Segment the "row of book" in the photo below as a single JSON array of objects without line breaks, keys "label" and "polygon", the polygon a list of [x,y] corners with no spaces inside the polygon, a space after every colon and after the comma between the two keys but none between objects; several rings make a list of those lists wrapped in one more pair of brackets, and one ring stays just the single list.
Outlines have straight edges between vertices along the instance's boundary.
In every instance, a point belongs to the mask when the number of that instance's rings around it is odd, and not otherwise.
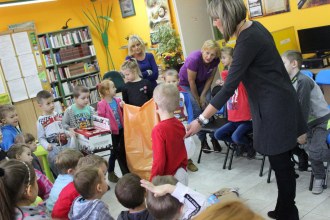
[{"label": "row of book", "polygon": [[[101,99],[98,92],[96,91],[98,90],[92,90],[90,93],[90,102],[91,104],[96,103],[101,100]],[[65,99],[67,106],[69,106],[73,104],[74,104],[74,98],[70,96],[68,97],[65,98]]]},{"label": "row of book", "polygon": [[91,38],[89,32],[87,28],[83,28],[85,29],[73,30],[56,34],[51,34],[48,39],[46,35],[45,35],[38,38],[40,46],[41,46],[42,50],[45,50],[50,48],[50,44],[52,48],[56,48],[73,45],[91,41]]},{"label": "row of book", "polygon": [[60,90],[59,91],[59,86],[57,85],[52,85],[51,87],[52,93],[54,98],[58,98],[61,97]]},{"label": "row of book", "polygon": [[71,48],[63,49],[55,53],[54,54],[56,64],[60,64],[68,61],[86,57],[89,56],[95,56],[95,52],[94,45],[90,45],[89,47],[87,44],[87,48],[85,45],[84,47],[80,46]]},{"label": "row of book", "polygon": [[62,85],[65,95],[69,95],[73,92],[73,88],[78,85],[83,85],[89,88],[94,88],[100,81],[99,77],[96,73],[96,75],[89,76],[81,78],[66,82],[63,82]]}]

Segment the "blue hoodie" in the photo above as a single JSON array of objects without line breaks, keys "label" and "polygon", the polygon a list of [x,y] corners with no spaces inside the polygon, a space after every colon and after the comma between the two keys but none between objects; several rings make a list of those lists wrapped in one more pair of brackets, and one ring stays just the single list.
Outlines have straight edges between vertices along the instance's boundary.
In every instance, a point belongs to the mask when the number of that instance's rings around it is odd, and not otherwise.
[{"label": "blue hoodie", "polygon": [[9,150],[9,149],[14,143],[15,138],[20,132],[17,128],[11,125],[5,125],[1,127],[1,130],[3,139],[1,145],[1,149],[6,152]]}]

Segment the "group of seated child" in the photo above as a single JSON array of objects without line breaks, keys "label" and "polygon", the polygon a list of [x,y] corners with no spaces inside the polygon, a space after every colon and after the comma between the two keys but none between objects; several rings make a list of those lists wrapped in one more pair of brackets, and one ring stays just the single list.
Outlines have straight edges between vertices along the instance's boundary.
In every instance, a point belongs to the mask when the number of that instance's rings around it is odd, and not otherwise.
[{"label": "group of seated child", "polygon": [[[37,102],[43,113],[37,120],[38,141],[48,152],[48,159],[51,170],[56,178],[53,185],[44,174],[38,158],[33,153],[37,148],[35,138],[30,134],[21,132],[18,128],[18,115],[13,105],[0,105],[1,130],[3,135],[1,150],[8,159],[3,159],[0,164],[1,202],[6,209],[1,209],[1,219],[47,219],[51,217],[55,219],[113,219],[109,212],[108,206],[100,199],[110,188],[106,182],[106,175],[109,181],[117,183],[115,193],[119,202],[130,210],[121,212],[117,219],[192,219],[226,219],[225,217],[244,214],[245,219],[263,219],[245,207],[237,198],[237,194],[231,189],[225,189],[207,197],[188,188],[188,178],[187,167],[194,172],[198,170],[186,153],[192,148],[185,143],[185,127],[192,119],[190,113],[189,100],[184,98],[184,91],[180,91],[176,70],[165,71],[165,82],[153,89],[148,80],[141,79],[139,67],[135,59],[127,59],[120,69],[125,77],[125,85],[122,90],[123,101],[115,97],[116,89],[112,80],[104,80],[97,87],[102,99],[97,106],[97,114],[109,119],[112,133],[113,147],[108,162],[100,156],[94,155],[85,156],[77,149],[73,140],[76,136],[75,129],[91,128],[94,110],[89,104],[89,88],[79,85],[74,88],[73,95],[75,103],[66,109],[63,116],[54,111],[54,99],[51,93],[44,90],[37,93]],[[322,193],[325,175],[323,162],[329,150],[319,139],[328,136],[327,124],[330,114],[319,88],[311,79],[306,79],[300,72],[300,58],[296,52],[287,52],[282,56],[285,65],[300,98],[301,104],[307,120],[309,116],[315,118],[309,123],[308,146],[313,172],[315,176],[313,194]],[[150,181],[142,180],[136,175],[130,172],[127,165],[124,138],[123,103],[141,106],[153,97],[160,120],[151,133],[153,156]],[[215,134],[216,139],[231,138],[235,129],[227,133],[220,129]],[[119,179],[114,172],[115,160],[118,160],[123,177]],[[239,209],[239,213],[228,212],[231,209]],[[250,114],[244,120],[250,124]],[[251,159],[256,153],[251,151]],[[321,100],[316,106],[315,100]],[[320,147],[314,144],[322,143]]]}]

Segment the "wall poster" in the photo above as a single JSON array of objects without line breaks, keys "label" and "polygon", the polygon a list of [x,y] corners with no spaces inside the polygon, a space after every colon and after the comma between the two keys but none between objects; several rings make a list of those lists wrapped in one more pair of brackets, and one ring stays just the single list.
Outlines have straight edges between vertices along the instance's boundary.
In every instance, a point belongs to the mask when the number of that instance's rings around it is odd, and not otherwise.
[{"label": "wall poster", "polygon": [[248,8],[249,12],[249,17],[251,18],[265,16],[273,15],[281,13],[289,12],[290,10],[289,4],[289,0],[248,0],[247,3]]},{"label": "wall poster", "polygon": [[147,14],[149,21],[150,32],[151,44],[153,45],[157,44],[157,42],[153,42],[153,38],[152,36],[153,34],[157,29],[159,25],[163,25],[171,22],[170,10],[169,9],[168,0],[145,0],[147,8]]},{"label": "wall poster", "polygon": [[297,0],[298,8],[298,9],[302,9],[307,8],[314,7],[326,4],[330,4],[330,0]]}]

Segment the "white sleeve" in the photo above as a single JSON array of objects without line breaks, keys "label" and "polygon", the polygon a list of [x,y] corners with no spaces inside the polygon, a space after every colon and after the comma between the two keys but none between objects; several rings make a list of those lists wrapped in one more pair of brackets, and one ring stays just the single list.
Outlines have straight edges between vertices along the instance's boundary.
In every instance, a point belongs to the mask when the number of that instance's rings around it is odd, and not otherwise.
[{"label": "white sleeve", "polygon": [[197,215],[202,211],[208,207],[207,198],[207,197],[200,193],[195,191],[184,185],[179,182],[178,182],[174,191],[171,195],[179,200],[184,205],[183,210],[183,214],[182,219],[185,220],[191,219],[191,218],[196,216]]},{"label": "white sleeve", "polygon": [[38,119],[37,124],[37,137],[39,142],[42,146],[44,148],[47,150],[49,144],[46,138],[46,135],[45,130],[42,125],[39,121]]}]

